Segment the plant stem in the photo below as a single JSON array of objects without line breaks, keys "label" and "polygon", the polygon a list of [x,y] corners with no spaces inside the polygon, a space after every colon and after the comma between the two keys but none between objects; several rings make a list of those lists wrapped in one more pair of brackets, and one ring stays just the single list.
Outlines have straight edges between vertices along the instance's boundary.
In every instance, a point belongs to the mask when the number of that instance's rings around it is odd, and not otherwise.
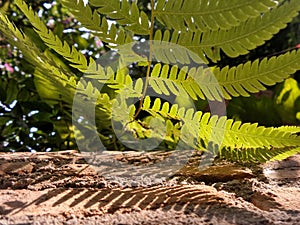
[{"label": "plant stem", "polygon": [[151,20],[149,38],[149,54],[147,70],[146,75],[145,84],[144,86],[142,95],[140,99],[139,106],[134,117],[134,119],[136,119],[142,109],[144,98],[145,98],[149,83],[150,72],[151,70],[152,58],[153,54],[152,52],[152,48],[153,42],[152,44],[153,39],[154,27],[154,0],[151,0]]}]

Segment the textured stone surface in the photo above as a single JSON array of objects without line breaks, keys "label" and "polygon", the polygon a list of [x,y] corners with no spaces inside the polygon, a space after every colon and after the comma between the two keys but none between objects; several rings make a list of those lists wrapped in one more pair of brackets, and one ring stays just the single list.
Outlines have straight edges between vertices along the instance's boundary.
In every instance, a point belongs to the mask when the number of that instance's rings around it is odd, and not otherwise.
[{"label": "textured stone surface", "polygon": [[[108,180],[87,164],[80,154],[75,151],[68,151],[58,153],[44,153],[32,154],[28,153],[0,154],[0,224],[127,224],[250,224],[300,224],[300,210],[299,206],[300,198],[299,171],[299,156],[292,157],[282,162],[273,162],[260,166],[254,165],[246,166],[225,162],[218,162],[200,171],[194,158],[171,178],[163,182],[154,182],[148,177],[142,177],[136,180],[129,180],[125,183],[116,177]],[[164,153],[159,154],[160,157],[137,154],[135,158],[132,154],[126,156],[120,153],[115,153],[111,156],[125,163],[137,162],[146,164],[157,158],[164,159]],[[119,171],[125,173],[129,171]]]}]

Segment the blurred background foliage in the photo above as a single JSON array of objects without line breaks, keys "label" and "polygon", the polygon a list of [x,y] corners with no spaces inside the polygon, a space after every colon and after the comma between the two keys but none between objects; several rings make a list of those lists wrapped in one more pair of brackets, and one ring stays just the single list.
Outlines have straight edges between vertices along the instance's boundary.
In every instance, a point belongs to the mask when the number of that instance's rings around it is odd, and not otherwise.
[{"label": "blurred background foliage", "polygon": [[[48,87],[41,86],[34,79],[34,69],[32,65],[24,59],[20,51],[6,42],[5,37],[0,32],[0,68],[1,72],[0,81],[0,150],[5,151],[46,151],[70,149],[76,147],[72,131],[71,113],[69,109],[65,108],[64,102],[52,102],[45,100],[46,91]],[[91,36],[68,12],[58,1],[36,0],[29,0],[27,1],[52,31],[62,39],[73,45],[87,56],[99,57],[102,47],[101,41]],[[32,29],[31,25],[26,18],[12,2],[7,13],[10,20],[14,22],[17,27],[22,30],[29,36],[34,39],[38,47],[47,54],[51,54],[55,60],[60,60],[62,66],[67,65],[65,61],[46,47],[37,35]],[[2,6],[9,1],[0,1]],[[78,71],[74,69],[74,72],[78,73]],[[39,96],[43,93],[44,96]]]},{"label": "blurred background foliage", "polygon": [[[64,102],[51,102],[39,94],[46,91],[48,87],[43,87],[33,80],[34,69],[32,65],[23,58],[22,52],[6,42],[5,36],[0,33],[0,142],[0,151],[53,151],[77,148],[72,131],[71,110],[65,107]],[[280,84],[271,87],[267,90],[247,98],[235,98],[227,103],[227,116],[245,122],[257,122],[262,125],[269,126],[292,125],[300,125],[300,72]],[[100,40],[91,35],[88,30],[84,29],[58,1],[42,0],[26,0],[52,31],[62,39],[73,45],[87,56],[98,58],[107,51]],[[294,21],[264,45],[252,51],[248,55],[234,59],[224,56],[218,66],[223,66],[227,65],[234,66],[249,60],[277,55],[296,48],[300,48],[300,15]],[[51,54],[55,60],[60,60],[61,64],[81,76],[77,70],[67,67],[68,63],[46,47],[32,30],[30,24],[22,13],[11,3],[7,15],[18,27],[35,40],[40,49],[47,54]],[[148,0],[139,1],[139,7],[149,13]],[[197,109],[208,110],[205,102],[197,101]],[[0,1],[0,8],[9,1]]]}]

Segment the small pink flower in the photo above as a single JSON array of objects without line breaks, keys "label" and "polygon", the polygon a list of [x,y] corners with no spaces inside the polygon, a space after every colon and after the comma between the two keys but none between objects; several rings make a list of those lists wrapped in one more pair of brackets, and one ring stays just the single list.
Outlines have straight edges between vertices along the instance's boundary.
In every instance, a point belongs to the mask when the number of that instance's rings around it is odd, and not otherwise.
[{"label": "small pink flower", "polygon": [[96,36],[95,41],[96,45],[98,48],[103,47],[103,45],[102,41],[98,38]]},{"label": "small pink flower", "polygon": [[14,71],[14,69],[10,64],[6,63],[5,62],[4,66],[6,70],[7,71],[11,73],[15,72]]},{"label": "small pink flower", "polygon": [[298,49],[300,48],[300,44],[298,44],[294,47]]},{"label": "small pink flower", "polygon": [[71,23],[72,22],[72,18],[70,17],[66,18],[64,21],[63,19],[63,24],[67,25]]}]

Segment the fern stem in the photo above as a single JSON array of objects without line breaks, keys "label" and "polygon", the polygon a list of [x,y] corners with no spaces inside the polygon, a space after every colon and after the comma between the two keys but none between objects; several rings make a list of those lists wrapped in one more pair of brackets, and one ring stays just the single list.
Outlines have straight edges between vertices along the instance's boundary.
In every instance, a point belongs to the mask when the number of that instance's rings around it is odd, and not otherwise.
[{"label": "fern stem", "polygon": [[141,111],[142,110],[143,102],[145,98],[149,83],[150,72],[151,70],[152,58],[153,54],[152,51],[152,47],[153,43],[152,43],[154,31],[154,17],[155,19],[154,12],[154,0],[151,0],[151,20],[149,38],[149,48],[150,52],[149,53],[148,64],[147,68],[145,84],[144,86],[142,95],[140,99],[139,106],[134,117],[134,119],[136,119]]}]

